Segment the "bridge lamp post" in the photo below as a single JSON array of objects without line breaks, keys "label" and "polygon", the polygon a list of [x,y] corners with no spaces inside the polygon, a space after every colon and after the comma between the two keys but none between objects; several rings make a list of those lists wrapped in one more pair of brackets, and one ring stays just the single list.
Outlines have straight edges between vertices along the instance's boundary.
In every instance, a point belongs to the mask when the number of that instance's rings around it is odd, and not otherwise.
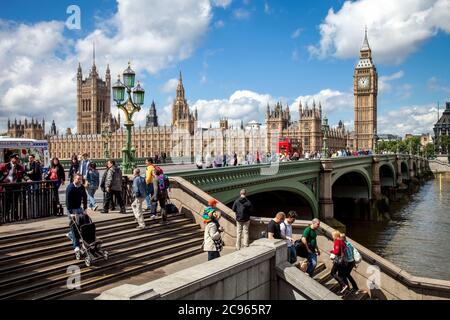
[{"label": "bridge lamp post", "polygon": [[[134,87],[135,81],[135,72],[131,69],[129,61],[128,67],[123,73],[123,84],[120,80],[120,75],[118,76],[118,80],[113,86],[113,98],[116,103],[118,108],[122,110],[125,116],[125,120],[124,124],[126,128],[127,132],[126,146],[122,150],[123,161],[122,162],[122,171],[126,174],[131,174],[134,167],[135,148],[131,144],[131,131],[134,124],[132,117],[135,112],[139,112],[144,102],[144,98],[145,90],[141,87],[139,81],[136,87]],[[127,91],[128,98],[125,102],[125,90]]]},{"label": "bridge lamp post", "polygon": [[102,130],[101,135],[104,141],[104,151],[103,149],[104,158],[106,159],[110,158],[109,148],[109,144],[112,136],[112,133],[110,129],[110,127],[106,121],[103,125],[103,129]]},{"label": "bridge lamp post", "polygon": [[373,143],[374,149],[375,154],[378,154],[378,141],[377,130],[375,127],[373,133],[374,141]]},{"label": "bridge lamp post", "polygon": [[329,158],[328,153],[328,133],[329,129],[328,120],[326,116],[325,116],[323,120],[322,126],[323,138],[322,158],[327,159]]}]

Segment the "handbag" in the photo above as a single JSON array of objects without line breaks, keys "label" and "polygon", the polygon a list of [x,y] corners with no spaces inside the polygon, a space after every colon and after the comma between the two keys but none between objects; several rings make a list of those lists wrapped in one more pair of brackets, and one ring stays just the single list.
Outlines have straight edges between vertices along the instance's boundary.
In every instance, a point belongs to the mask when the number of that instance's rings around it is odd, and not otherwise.
[{"label": "handbag", "polygon": [[218,252],[222,251],[222,250],[225,245],[225,244],[221,237],[219,240],[213,240],[216,248]]},{"label": "handbag", "polygon": [[178,208],[172,203],[169,197],[167,197],[167,201],[165,205],[166,211],[169,214],[175,214],[179,212]]}]

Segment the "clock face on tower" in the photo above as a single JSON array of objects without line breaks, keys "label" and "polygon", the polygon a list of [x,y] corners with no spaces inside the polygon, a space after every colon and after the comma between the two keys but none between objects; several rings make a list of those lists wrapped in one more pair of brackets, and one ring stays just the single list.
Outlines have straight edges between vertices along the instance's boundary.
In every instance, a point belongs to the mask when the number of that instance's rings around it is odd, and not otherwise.
[{"label": "clock face on tower", "polygon": [[358,88],[363,89],[367,89],[369,86],[369,77],[363,76],[365,77],[360,77],[358,81]]}]

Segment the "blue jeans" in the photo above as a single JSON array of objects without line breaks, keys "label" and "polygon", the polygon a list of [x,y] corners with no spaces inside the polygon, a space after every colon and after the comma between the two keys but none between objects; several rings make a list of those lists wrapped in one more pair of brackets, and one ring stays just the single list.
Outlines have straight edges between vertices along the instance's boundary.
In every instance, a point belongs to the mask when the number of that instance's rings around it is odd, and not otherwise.
[{"label": "blue jeans", "polygon": [[292,264],[296,262],[297,260],[297,254],[294,246],[292,246],[287,248],[288,250],[288,262]]},{"label": "blue jeans", "polygon": [[151,185],[147,185],[147,194],[146,198],[147,208],[151,208],[151,214],[156,214],[156,206],[157,204],[152,202],[151,199],[154,193],[154,189],[153,184],[149,184]]},{"label": "blue jeans", "polygon": [[311,253],[313,254],[309,254],[307,260],[308,260],[308,264],[307,273],[312,277],[317,264],[317,254],[315,253]]},{"label": "blue jeans", "polygon": [[208,261],[215,259],[220,257],[220,252],[218,251],[208,251]]},{"label": "blue jeans", "polygon": [[95,193],[96,192],[98,188],[96,188],[88,187],[87,193],[89,205],[89,208],[94,208],[96,206]]},{"label": "blue jeans", "polygon": [[[77,229],[71,217],[69,215],[69,222],[70,230],[69,235],[72,241],[73,246],[74,250],[76,247],[80,247],[79,236]],[[73,214],[75,215],[84,213],[82,208],[77,208],[79,209],[72,209],[69,213],[69,214]]]}]

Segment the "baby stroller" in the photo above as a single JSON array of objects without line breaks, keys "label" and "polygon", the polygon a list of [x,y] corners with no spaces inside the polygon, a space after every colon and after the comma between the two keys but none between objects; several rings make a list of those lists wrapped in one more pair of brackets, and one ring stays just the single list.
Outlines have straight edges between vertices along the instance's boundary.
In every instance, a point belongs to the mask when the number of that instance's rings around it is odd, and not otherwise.
[{"label": "baby stroller", "polygon": [[96,237],[96,228],[90,217],[86,214],[79,214],[75,215],[71,215],[72,223],[74,227],[74,236],[79,238],[80,242],[80,251],[76,252],[76,259],[80,260],[84,255],[85,265],[89,267],[93,261],[103,257],[106,261],[108,258],[108,251],[101,249],[101,240]]}]

